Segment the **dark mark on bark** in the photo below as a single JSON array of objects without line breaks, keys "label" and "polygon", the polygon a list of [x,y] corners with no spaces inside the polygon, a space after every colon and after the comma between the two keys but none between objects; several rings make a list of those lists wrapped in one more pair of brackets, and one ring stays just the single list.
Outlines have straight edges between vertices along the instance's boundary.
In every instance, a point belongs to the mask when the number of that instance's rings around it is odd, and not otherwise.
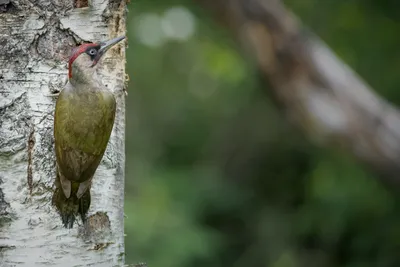
[{"label": "dark mark on bark", "polygon": [[[115,21],[115,33],[117,33],[118,35],[119,32],[121,20],[121,18],[120,14],[117,14]],[[116,50],[118,51],[115,51],[119,54],[121,54],[121,47],[122,46],[118,45]]]},{"label": "dark mark on bark", "polygon": [[[1,228],[3,224],[8,222],[12,219],[9,217],[9,213],[8,211],[10,207],[10,205],[5,199],[5,197],[1,187],[0,188],[0,228]],[[0,186],[3,182],[3,179],[0,175]],[[1,247],[0,245],[0,249],[1,251]]]},{"label": "dark mark on bark", "polygon": [[31,194],[32,194],[33,186],[33,179],[32,166],[33,150],[35,143],[34,133],[34,129],[33,126],[29,136],[28,143],[28,160],[27,177],[27,181],[30,193]]},{"label": "dark mark on bark", "polygon": [[119,32],[120,20],[121,20],[120,15],[117,15],[115,22],[115,32],[118,33]]},{"label": "dark mark on bark", "polygon": [[12,4],[10,0],[0,0],[0,12],[3,13],[11,11],[15,8],[13,4]]},{"label": "dark mark on bark", "polygon": [[10,246],[4,245],[0,245],[0,252],[6,251],[7,250],[14,249],[17,247],[15,246]]},{"label": "dark mark on bark", "polygon": [[89,0],[74,0],[74,7],[77,8],[81,8],[88,7],[89,5]]},{"label": "dark mark on bark", "polygon": [[128,96],[128,92],[127,91],[130,79],[129,74],[125,73],[125,77],[123,89],[123,92],[125,96]]},{"label": "dark mark on bark", "polygon": [[94,250],[99,251],[103,250],[109,246],[109,245],[116,244],[113,242],[104,242],[106,243],[101,243],[95,244],[93,248],[89,249],[90,250]]}]

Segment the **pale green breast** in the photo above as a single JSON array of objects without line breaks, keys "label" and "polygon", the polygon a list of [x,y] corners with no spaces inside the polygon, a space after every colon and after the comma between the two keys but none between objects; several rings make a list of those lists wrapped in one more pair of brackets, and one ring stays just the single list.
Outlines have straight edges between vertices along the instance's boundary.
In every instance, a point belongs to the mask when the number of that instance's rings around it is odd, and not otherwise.
[{"label": "pale green breast", "polygon": [[114,122],[116,106],[115,99],[111,92],[104,90],[86,90],[86,88],[74,88],[69,84],[60,94],[57,100],[55,114],[55,131],[54,131],[56,142],[60,149],[71,149],[78,150],[85,153],[95,155],[102,155],[107,145],[112,129]]}]

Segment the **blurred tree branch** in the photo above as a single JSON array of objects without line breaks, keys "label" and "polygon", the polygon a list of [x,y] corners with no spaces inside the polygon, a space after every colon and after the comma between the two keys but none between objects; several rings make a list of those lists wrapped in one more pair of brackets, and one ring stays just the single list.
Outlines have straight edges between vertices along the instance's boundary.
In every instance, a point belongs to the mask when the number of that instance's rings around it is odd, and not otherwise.
[{"label": "blurred tree branch", "polygon": [[286,9],[280,0],[197,0],[198,3],[215,13],[217,19],[230,29],[257,65],[264,81],[266,90],[271,90],[275,98],[280,104],[285,115],[313,140],[320,144],[339,147],[351,153],[359,160],[380,173],[391,182],[400,185],[400,114],[398,110],[389,103],[380,97],[346,65],[334,55],[330,49],[320,40],[305,29],[293,14]]}]

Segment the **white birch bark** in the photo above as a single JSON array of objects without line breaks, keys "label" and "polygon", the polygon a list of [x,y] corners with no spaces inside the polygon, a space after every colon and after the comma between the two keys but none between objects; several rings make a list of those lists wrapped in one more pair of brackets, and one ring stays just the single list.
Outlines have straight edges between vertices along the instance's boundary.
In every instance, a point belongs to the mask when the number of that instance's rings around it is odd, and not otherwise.
[{"label": "white birch bark", "polygon": [[100,63],[99,70],[104,84],[114,91],[117,101],[117,114],[113,132],[105,156],[93,179],[92,193],[92,202],[89,212],[89,223],[83,226],[79,219],[71,231],[63,227],[59,215],[51,205],[51,197],[54,189],[55,169],[55,162],[53,132],[53,118],[55,98],[45,96],[62,88],[66,81],[67,74],[66,63],[71,48],[83,42],[100,41],[125,34],[125,0],[91,0],[88,8],[73,8],[73,0],[13,0],[7,6],[3,5],[0,11],[0,266],[6,267],[17,266],[124,266],[124,230],[123,225],[124,181],[124,156],[125,106],[123,90],[125,83],[125,54],[124,43],[108,51]]}]

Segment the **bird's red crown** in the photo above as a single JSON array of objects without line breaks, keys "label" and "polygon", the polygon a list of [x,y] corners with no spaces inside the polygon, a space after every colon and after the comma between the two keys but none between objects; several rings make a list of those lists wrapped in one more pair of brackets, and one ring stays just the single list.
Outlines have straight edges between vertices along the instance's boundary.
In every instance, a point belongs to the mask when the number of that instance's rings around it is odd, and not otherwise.
[{"label": "bird's red crown", "polygon": [[68,74],[69,78],[72,78],[72,65],[73,63],[80,54],[84,53],[89,49],[87,48],[98,47],[99,45],[100,44],[92,43],[86,43],[72,49],[71,54],[69,61],[68,68],[69,73]]}]

